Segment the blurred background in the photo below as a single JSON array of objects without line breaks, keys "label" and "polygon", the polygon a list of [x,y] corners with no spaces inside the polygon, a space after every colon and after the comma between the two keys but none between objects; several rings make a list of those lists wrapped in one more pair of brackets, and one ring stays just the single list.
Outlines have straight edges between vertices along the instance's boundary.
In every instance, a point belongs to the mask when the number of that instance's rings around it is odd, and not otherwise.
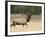
[{"label": "blurred background", "polygon": [[41,15],[39,14],[43,11],[40,10],[42,10],[41,6],[30,6],[18,5],[11,5],[11,14],[22,14],[33,15]]}]

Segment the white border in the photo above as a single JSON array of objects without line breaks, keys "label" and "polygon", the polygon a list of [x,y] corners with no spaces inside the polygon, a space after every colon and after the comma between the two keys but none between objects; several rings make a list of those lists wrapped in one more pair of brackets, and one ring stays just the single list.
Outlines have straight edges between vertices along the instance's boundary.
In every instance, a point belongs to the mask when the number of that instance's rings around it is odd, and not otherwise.
[{"label": "white border", "polygon": [[[12,35],[23,34],[31,34],[40,33],[44,33],[44,4],[40,4],[28,3],[24,3],[12,2],[8,2],[8,35]],[[10,5],[23,5],[34,6],[42,6],[42,31],[41,31],[33,32],[35,31],[31,32],[10,32]]]}]

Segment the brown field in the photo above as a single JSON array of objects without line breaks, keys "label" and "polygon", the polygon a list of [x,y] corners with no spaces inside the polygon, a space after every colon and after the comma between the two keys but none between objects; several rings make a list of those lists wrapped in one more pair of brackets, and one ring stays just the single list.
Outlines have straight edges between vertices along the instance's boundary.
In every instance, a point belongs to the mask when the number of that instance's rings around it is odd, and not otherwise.
[{"label": "brown field", "polygon": [[[30,20],[27,24],[28,24],[26,27],[26,24],[23,28],[23,25],[16,25],[15,27],[11,26],[13,27],[10,27],[10,31],[13,32],[28,32],[35,31],[39,31],[43,29],[41,29],[42,25],[41,21],[42,23],[41,19],[41,15],[32,15],[31,19]],[[12,16],[12,18],[13,18],[13,17]]]}]

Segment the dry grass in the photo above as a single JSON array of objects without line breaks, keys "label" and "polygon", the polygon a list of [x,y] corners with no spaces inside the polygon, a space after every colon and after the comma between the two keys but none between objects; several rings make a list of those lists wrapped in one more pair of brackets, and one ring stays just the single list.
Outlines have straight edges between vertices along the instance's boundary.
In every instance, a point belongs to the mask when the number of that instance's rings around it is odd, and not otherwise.
[{"label": "dry grass", "polygon": [[33,15],[29,22],[28,23],[27,22],[28,26],[25,25],[23,28],[23,25],[15,25],[17,26],[13,27],[14,26],[10,27],[10,31],[13,32],[28,32],[35,31],[39,31],[43,29],[41,29],[42,25],[41,20],[41,16],[39,15]]}]

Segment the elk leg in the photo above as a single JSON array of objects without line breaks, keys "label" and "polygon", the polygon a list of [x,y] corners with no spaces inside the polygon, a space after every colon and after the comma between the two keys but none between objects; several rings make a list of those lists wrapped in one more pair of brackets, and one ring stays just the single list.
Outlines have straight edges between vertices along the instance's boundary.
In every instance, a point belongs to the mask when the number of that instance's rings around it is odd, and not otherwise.
[{"label": "elk leg", "polygon": [[27,24],[26,25],[27,27]]},{"label": "elk leg", "polygon": [[12,26],[13,26],[13,24],[9,25]]},{"label": "elk leg", "polygon": [[24,28],[24,23],[23,26]]},{"label": "elk leg", "polygon": [[27,26],[27,23],[24,24]]},{"label": "elk leg", "polygon": [[12,25],[15,27],[16,25],[17,24]]}]

